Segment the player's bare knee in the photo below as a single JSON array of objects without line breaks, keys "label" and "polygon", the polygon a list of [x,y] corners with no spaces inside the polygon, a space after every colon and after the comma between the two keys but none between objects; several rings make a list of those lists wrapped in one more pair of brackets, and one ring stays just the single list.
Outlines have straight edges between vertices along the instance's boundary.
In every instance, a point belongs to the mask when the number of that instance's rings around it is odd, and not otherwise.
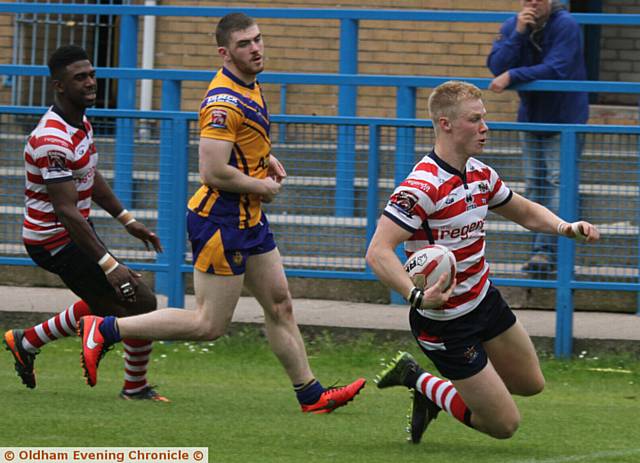
[{"label": "player's bare knee", "polygon": [[540,393],[544,390],[545,385],[545,381],[544,378],[541,378],[537,381],[533,381],[529,383],[527,388],[522,395],[525,396],[532,396],[536,395]]},{"label": "player's bare knee", "polygon": [[225,330],[221,330],[216,327],[213,327],[209,329],[198,330],[197,337],[196,341],[214,341],[221,337],[221,336],[225,334]]},{"label": "player's bare knee", "polygon": [[508,439],[512,437],[516,432],[519,426],[520,422],[520,417],[506,420],[496,424],[489,429],[488,434],[492,437],[498,439]]},{"label": "player's bare knee", "polygon": [[192,330],[192,339],[198,341],[213,341],[219,338],[225,334],[230,323],[231,319],[229,319],[221,323],[207,317],[204,312],[196,311],[192,320],[193,325]]},{"label": "player's bare knee", "polygon": [[289,293],[287,293],[276,299],[271,306],[269,312],[269,316],[275,321],[282,321],[289,320],[293,315],[293,306],[291,297]]},{"label": "player's bare knee", "polygon": [[545,379],[541,374],[538,378],[532,379],[528,379],[520,383],[518,387],[513,389],[511,392],[514,394],[527,397],[536,395],[542,392],[545,386]]}]

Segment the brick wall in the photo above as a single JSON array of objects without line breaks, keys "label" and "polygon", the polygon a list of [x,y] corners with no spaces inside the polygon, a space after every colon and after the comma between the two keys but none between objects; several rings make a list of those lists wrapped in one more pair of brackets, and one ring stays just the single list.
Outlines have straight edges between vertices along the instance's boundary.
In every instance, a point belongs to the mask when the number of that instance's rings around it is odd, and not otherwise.
[{"label": "brick wall", "polygon": [[[484,64],[499,27],[498,23],[462,23],[378,21],[360,21],[358,72],[366,74],[429,75],[463,78],[492,77]],[[339,20],[304,20],[260,19],[267,49],[267,70],[275,72],[337,72],[339,55]],[[158,17],[155,67],[163,69],[217,69],[220,63],[214,43],[213,32],[217,18]],[[604,26],[602,31],[601,80],[637,81],[640,71],[640,34],[637,27]],[[292,85],[288,87],[287,113],[330,115],[337,114],[337,87]],[[360,87],[357,112],[360,115],[390,117],[396,116],[395,89],[390,87]],[[342,8],[413,9],[452,9],[450,0],[347,0],[339,3]],[[515,92],[506,92],[499,96],[486,91],[485,98],[490,118],[494,120],[514,120],[518,101]],[[520,0],[461,0],[455,3],[455,8],[464,10],[517,11]],[[241,1],[234,6],[260,7],[327,8],[327,0],[283,0],[274,2],[269,0]],[[13,36],[13,15],[3,14],[0,18],[0,63],[10,63],[12,58]],[[196,110],[206,86],[205,82],[184,82],[183,88],[182,110]],[[640,0],[605,0],[605,12],[636,13],[640,12]],[[265,89],[272,113],[281,113],[279,85],[269,84]],[[634,105],[638,96],[630,95],[621,96],[601,95],[605,102]],[[427,117],[426,102],[430,89],[419,89],[417,105],[418,117]],[[188,3],[194,6],[226,6],[229,1],[193,0]],[[154,83],[154,109],[160,106],[161,82]],[[0,85],[0,103],[9,102],[10,88]],[[184,5],[184,0],[159,0],[160,5]]]},{"label": "brick wall", "polygon": [[[601,34],[600,71],[599,79],[606,81],[625,81],[636,82],[640,81],[640,28],[636,26],[603,26]],[[606,0],[603,9],[605,13],[628,14],[640,14],[640,0]],[[640,95],[603,94],[599,96],[601,102],[611,104],[620,104],[637,106]]]},{"label": "brick wall", "polygon": [[[358,72],[365,74],[416,75],[438,75],[456,77],[491,77],[485,66],[486,56],[499,27],[497,23],[476,24],[404,21],[360,21]],[[338,71],[339,49],[339,20],[304,20],[260,19],[259,23],[265,39],[267,59],[266,70],[274,72],[292,72],[333,73]],[[220,64],[212,35],[218,18],[159,18],[157,25],[158,42],[155,60],[157,68],[170,68],[217,69]],[[287,114],[337,115],[337,86],[322,86],[290,85],[288,89]],[[392,117],[396,115],[394,87],[361,87],[358,92],[358,115]],[[416,9],[451,9],[451,2],[442,0],[421,1],[411,0],[363,0],[339,2],[342,8]],[[486,94],[487,103],[493,119],[513,120],[517,101],[515,94],[509,92],[500,96]],[[464,0],[455,3],[455,9],[482,10],[515,10],[519,2],[511,0],[478,1]],[[259,7],[327,7],[327,0],[283,1],[255,0],[242,4]],[[202,82],[190,82],[183,85],[183,110],[193,110],[197,108],[205,86]],[[272,113],[281,113],[279,85],[266,85],[265,89]],[[418,93],[418,117],[426,117],[426,98],[431,90],[422,88]],[[222,6],[229,2],[201,0],[189,3],[200,6]],[[163,4],[179,5],[180,0],[167,0]]]},{"label": "brick wall", "polygon": [[[0,14],[0,63],[7,64],[12,62],[13,30],[13,15],[7,14]],[[6,76],[0,76],[0,104],[10,104],[11,90]],[[12,4],[13,0],[7,0]]]}]

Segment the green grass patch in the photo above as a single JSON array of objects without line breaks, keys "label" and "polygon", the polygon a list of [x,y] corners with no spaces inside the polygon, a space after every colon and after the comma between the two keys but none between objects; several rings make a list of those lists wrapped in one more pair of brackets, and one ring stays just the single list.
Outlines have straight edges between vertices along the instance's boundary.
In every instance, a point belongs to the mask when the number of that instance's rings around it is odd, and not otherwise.
[{"label": "green grass patch", "polygon": [[302,415],[287,377],[269,349],[259,329],[248,328],[212,343],[156,343],[149,378],[173,403],[126,402],[117,398],[123,380],[121,349],[107,354],[101,367],[98,385],[92,389],[84,384],[79,363],[80,340],[68,339],[47,345],[37,359],[38,388],[27,391],[14,373],[11,355],[4,351],[0,356],[0,389],[5,426],[0,437],[0,446],[208,446],[210,462],[410,462],[415,461],[493,463],[620,462],[637,463],[640,459],[640,361],[631,357],[580,358],[569,361],[542,358],[547,384],[546,391],[535,397],[517,399],[524,420],[517,434],[508,441],[495,440],[469,429],[444,413],[433,423],[420,446],[406,443],[405,424],[410,394],[401,388],[378,390],[372,382],[384,358],[389,358],[401,347],[424,359],[408,338],[405,344],[376,342],[370,334],[339,342],[327,333],[306,343],[314,372],[326,387],[336,380],[343,384],[363,375],[369,383],[354,402],[330,415]]}]

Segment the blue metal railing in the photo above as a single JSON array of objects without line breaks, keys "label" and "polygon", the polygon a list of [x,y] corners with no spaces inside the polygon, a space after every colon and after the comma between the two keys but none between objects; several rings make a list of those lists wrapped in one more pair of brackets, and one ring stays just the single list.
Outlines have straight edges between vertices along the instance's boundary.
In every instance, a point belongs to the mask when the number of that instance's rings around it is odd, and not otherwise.
[{"label": "blue metal railing", "polygon": [[[154,263],[132,263],[133,268],[164,274],[170,285],[167,291],[170,305],[179,306],[183,304],[184,285],[182,275],[193,270],[185,261],[185,248],[184,208],[187,198],[188,171],[187,166],[189,140],[187,130],[188,122],[197,120],[197,113],[182,112],[119,110],[93,110],[89,111],[89,117],[107,117],[119,119],[147,119],[163,121],[172,128],[170,137],[163,137],[160,153],[159,175],[172,185],[167,191],[160,192],[159,196],[171,197],[169,208],[158,208],[158,223],[170,223],[168,227],[157,227],[163,231],[161,238],[167,245],[165,258]],[[640,282],[580,281],[575,278],[575,243],[567,239],[560,239],[558,250],[558,278],[553,280],[530,280],[518,278],[493,278],[497,285],[508,286],[554,288],[557,295],[557,354],[571,352],[572,290],[576,289],[636,291],[640,290]],[[345,117],[326,117],[281,115],[272,117],[274,124],[334,125],[353,129],[357,126],[369,127],[367,179],[366,232],[367,243],[372,236],[379,213],[378,204],[378,188],[381,169],[379,138],[381,127],[387,127],[411,130],[432,126],[428,120]],[[578,133],[640,135],[640,127],[501,123],[495,122],[490,124],[492,131],[503,131],[560,132],[563,149],[561,187],[562,195],[560,215],[568,219],[576,218],[577,212],[577,190],[575,140]],[[354,271],[322,271],[307,269],[287,269],[287,275],[320,278],[376,279],[369,268]],[[0,114],[41,114],[46,108],[0,106]],[[0,257],[0,264],[23,265],[33,265],[29,258]],[[123,171],[119,174],[132,179],[133,171]],[[119,164],[120,152],[116,152],[115,166]],[[128,164],[124,169],[132,169]]]},{"label": "blue metal railing", "polygon": [[[369,154],[367,202],[367,243],[373,232],[378,212],[376,205],[379,175],[379,137],[381,127],[395,127],[397,132],[395,180],[401,179],[412,160],[415,146],[414,131],[417,127],[430,127],[429,121],[415,121],[415,91],[421,87],[432,88],[453,77],[381,76],[357,74],[358,51],[357,44],[359,20],[478,22],[501,22],[512,16],[514,12],[477,12],[455,11],[244,8],[206,7],[75,5],[32,3],[0,3],[0,12],[17,13],[117,15],[121,17],[121,35],[128,40],[121,40],[119,53],[122,65],[135,66],[137,54],[136,48],[138,29],[137,18],[142,15],[197,17],[219,17],[232,11],[242,11],[257,18],[334,19],[340,21],[340,74],[263,73],[261,82],[281,84],[281,108],[286,108],[286,85],[291,84],[319,84],[339,86],[338,117],[291,116],[287,115],[273,116],[274,123],[292,123],[321,125],[336,124],[339,130],[335,215],[348,217],[353,212],[354,176],[352,161],[355,149],[355,127],[363,125],[369,128]],[[211,71],[165,70],[145,70],[133,68],[100,68],[99,77],[119,78],[119,110],[91,110],[92,117],[117,117],[116,158],[115,189],[126,203],[130,200],[131,162],[129,146],[133,143],[131,119],[159,119],[173,128],[171,136],[163,135],[160,151],[160,177],[165,181],[179,177],[169,190],[161,190],[162,201],[173,199],[187,200],[187,168],[188,122],[195,119],[195,114],[178,112],[182,80],[207,81],[211,78]],[[558,308],[556,354],[567,355],[571,352],[571,317],[573,306],[571,293],[573,289],[597,289],[639,291],[638,283],[618,282],[578,281],[573,276],[575,247],[573,242],[561,238],[558,249],[558,280],[495,279],[497,284],[551,288],[556,288]],[[162,229],[172,230],[162,237],[169,244],[165,258],[154,263],[136,263],[132,267],[154,271],[165,275],[164,285],[172,305],[181,305],[183,291],[181,274],[192,270],[184,261],[184,221],[181,217],[183,201],[168,211],[159,211],[158,222]],[[492,130],[555,131],[561,134],[563,161],[561,215],[566,218],[577,215],[577,180],[568,174],[575,166],[575,135],[581,132],[638,134],[637,128],[610,126],[557,126],[553,125],[492,123]],[[354,115],[357,85],[397,87],[397,120],[345,117]],[[552,90],[620,93],[640,93],[640,83],[551,81],[538,81],[519,85],[518,90]],[[162,112],[127,111],[135,93],[135,79],[163,80]],[[640,14],[573,14],[579,24],[620,25],[640,25]],[[302,270],[288,270],[290,276],[304,276],[373,279],[369,269],[362,272]],[[0,75],[48,75],[45,66],[24,67],[0,65]],[[43,108],[0,107],[0,113],[38,114]],[[28,259],[0,256],[0,264],[31,264]],[[486,89],[491,79],[461,78]],[[167,165],[176,170],[168,174]]]}]

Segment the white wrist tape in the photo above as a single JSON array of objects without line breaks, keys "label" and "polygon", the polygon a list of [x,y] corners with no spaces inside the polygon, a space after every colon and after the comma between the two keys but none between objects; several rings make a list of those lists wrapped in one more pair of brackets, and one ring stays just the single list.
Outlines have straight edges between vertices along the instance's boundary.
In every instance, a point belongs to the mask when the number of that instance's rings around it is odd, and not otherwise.
[{"label": "white wrist tape", "polygon": [[586,239],[586,235],[583,234],[579,227],[578,222],[574,222],[570,224],[572,232],[575,234],[575,238],[577,241],[584,242]]},{"label": "white wrist tape", "polygon": [[116,259],[107,252],[98,262],[103,272],[107,275],[114,271],[119,265]]},{"label": "white wrist tape", "polygon": [[117,217],[116,217],[119,222],[125,227],[136,221],[131,212],[130,213],[127,209],[123,209],[118,215]]}]

